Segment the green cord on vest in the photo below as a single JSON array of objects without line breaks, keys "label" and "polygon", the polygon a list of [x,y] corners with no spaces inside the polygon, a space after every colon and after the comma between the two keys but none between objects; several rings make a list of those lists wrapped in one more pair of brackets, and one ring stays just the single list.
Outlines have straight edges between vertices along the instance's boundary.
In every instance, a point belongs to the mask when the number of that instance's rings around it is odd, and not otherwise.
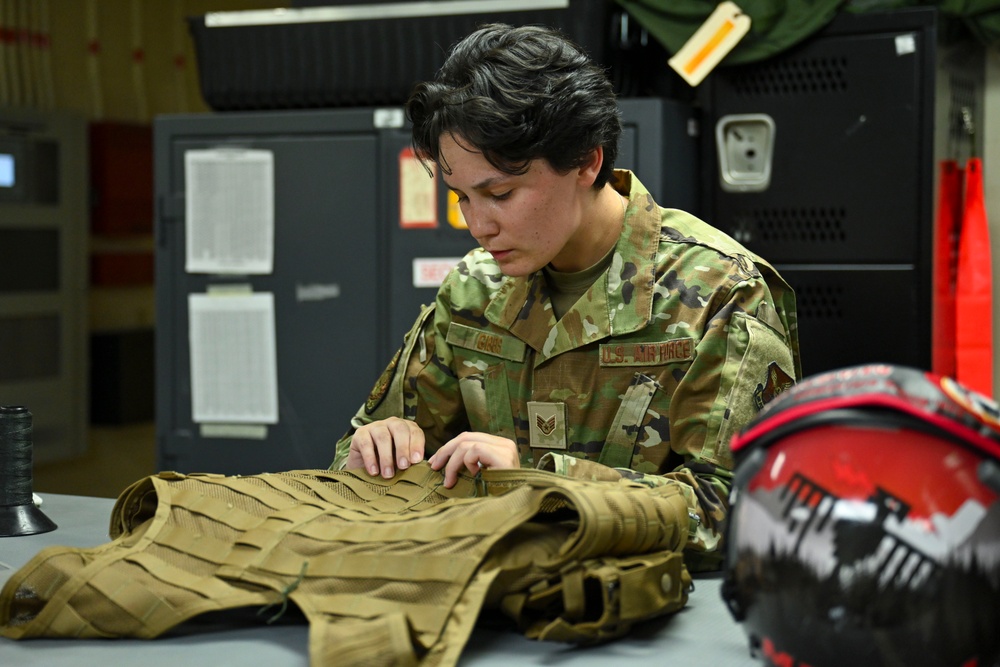
[{"label": "green cord on vest", "polygon": [[475,497],[484,497],[488,496],[487,484],[482,475],[482,468],[476,473],[474,480],[475,486]]},{"label": "green cord on vest", "polygon": [[[281,607],[276,614],[266,621],[267,624],[272,624],[282,617],[286,611],[288,606],[288,599],[290,594],[295,591],[304,579],[308,565],[308,559],[303,564],[297,578],[293,581],[281,591],[282,600]],[[278,603],[269,603],[256,612],[258,616]]]}]

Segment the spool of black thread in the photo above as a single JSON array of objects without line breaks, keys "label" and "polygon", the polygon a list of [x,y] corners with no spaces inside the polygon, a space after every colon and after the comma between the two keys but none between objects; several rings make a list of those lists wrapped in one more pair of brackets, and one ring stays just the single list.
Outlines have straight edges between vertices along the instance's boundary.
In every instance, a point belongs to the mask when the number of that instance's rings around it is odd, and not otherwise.
[{"label": "spool of black thread", "polygon": [[32,451],[32,415],[25,406],[0,406],[0,537],[6,537],[44,533],[57,527],[33,502],[32,475],[33,462]]}]

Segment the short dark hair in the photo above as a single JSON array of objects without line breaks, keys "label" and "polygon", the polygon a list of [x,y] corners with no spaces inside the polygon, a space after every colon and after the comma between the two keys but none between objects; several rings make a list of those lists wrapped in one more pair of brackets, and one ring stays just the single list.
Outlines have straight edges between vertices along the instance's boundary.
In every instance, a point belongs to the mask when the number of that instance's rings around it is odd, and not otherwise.
[{"label": "short dark hair", "polygon": [[493,24],[482,26],[456,44],[434,79],[416,85],[406,105],[406,113],[413,126],[413,146],[419,155],[436,161],[446,173],[450,173],[440,154],[440,137],[448,132],[471,144],[496,168],[511,175],[525,173],[531,161],[542,157],[561,174],[583,165],[596,147],[603,147],[603,164],[594,186],[600,188],[609,181],[617,155],[621,126],[620,113],[612,86],[604,70],[592,62],[585,52],[559,31],[548,27]]}]

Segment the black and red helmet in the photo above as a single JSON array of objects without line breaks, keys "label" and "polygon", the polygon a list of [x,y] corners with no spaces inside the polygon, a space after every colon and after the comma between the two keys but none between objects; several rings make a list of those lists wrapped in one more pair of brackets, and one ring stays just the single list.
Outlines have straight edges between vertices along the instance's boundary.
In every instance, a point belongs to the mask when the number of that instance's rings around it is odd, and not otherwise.
[{"label": "black and red helmet", "polygon": [[950,380],[914,369],[889,365],[864,365],[810,377],[775,398],[730,444],[737,459],[731,504],[723,598],[749,637],[752,652],[772,665],[787,667],[897,666],[998,667],[1000,658],[1000,410],[995,402]]}]

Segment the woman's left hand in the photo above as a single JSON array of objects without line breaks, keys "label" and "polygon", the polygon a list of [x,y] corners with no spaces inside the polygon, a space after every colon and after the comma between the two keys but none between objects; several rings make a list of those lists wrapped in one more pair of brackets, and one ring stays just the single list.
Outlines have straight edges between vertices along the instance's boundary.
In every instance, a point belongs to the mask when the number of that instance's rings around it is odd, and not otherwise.
[{"label": "woman's left hand", "polygon": [[476,475],[481,468],[511,469],[520,467],[520,460],[516,444],[511,439],[480,432],[464,432],[440,447],[427,461],[435,471],[444,469],[444,486],[449,489],[455,485],[460,470],[464,467],[471,474]]}]

